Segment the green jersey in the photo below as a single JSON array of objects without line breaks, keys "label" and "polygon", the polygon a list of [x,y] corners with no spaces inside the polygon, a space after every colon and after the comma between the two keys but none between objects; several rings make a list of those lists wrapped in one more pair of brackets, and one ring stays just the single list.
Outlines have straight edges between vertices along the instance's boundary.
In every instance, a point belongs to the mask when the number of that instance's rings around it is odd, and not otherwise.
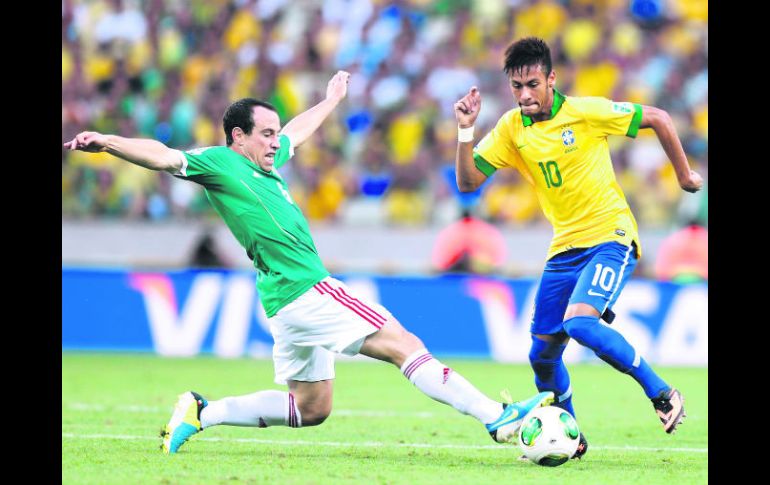
[{"label": "green jersey", "polygon": [[257,288],[267,316],[271,317],[329,274],[322,264],[310,233],[307,221],[289,194],[288,187],[276,170],[293,155],[289,137],[280,135],[280,148],[275,154],[273,171],[265,172],[256,164],[227,147],[222,146],[199,148],[180,153],[184,155],[183,167],[177,177],[196,182],[204,187],[207,198],[245,250],[257,270]]}]

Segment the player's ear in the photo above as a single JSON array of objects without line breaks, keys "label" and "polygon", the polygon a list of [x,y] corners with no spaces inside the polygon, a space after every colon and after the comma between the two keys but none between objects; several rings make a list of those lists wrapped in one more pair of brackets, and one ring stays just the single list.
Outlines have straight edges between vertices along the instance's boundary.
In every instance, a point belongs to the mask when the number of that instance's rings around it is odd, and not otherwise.
[{"label": "player's ear", "polygon": [[556,73],[553,69],[548,76],[548,84],[550,88],[553,88],[555,84],[556,77]]},{"label": "player's ear", "polygon": [[[246,135],[240,127],[236,127],[234,128],[233,128],[231,133],[234,143],[242,142],[242,138]],[[238,143],[241,144],[243,143]]]}]

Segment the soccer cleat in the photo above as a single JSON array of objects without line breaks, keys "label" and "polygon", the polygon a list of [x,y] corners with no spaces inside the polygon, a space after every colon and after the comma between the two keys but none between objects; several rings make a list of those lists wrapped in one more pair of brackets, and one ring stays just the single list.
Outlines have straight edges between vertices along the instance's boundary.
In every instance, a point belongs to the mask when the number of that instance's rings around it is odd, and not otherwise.
[{"label": "soccer cleat", "polygon": [[508,443],[517,444],[518,440],[518,431],[525,416],[536,408],[550,404],[554,399],[554,394],[551,392],[542,392],[526,400],[510,403],[502,403],[503,409],[501,416],[497,418],[494,422],[487,424],[486,428],[493,440],[499,443]]},{"label": "soccer cleat", "polygon": [[583,455],[587,452],[588,448],[588,444],[584,434],[580,432],[578,448],[577,448],[576,452],[572,455],[571,459],[581,459]]},{"label": "soccer cleat", "polygon": [[686,416],[683,405],[684,400],[680,392],[676,388],[672,388],[667,391],[662,391],[658,397],[651,400],[658,416],[662,423],[665,431],[670,434],[674,432],[679,424],[681,424]]},{"label": "soccer cleat", "polygon": [[169,422],[161,431],[162,442],[161,447],[162,451],[167,454],[176,453],[182,445],[192,436],[201,430],[200,415],[202,409],[206,407],[208,403],[203,397],[191,390],[180,395],[176,404],[171,418]]}]

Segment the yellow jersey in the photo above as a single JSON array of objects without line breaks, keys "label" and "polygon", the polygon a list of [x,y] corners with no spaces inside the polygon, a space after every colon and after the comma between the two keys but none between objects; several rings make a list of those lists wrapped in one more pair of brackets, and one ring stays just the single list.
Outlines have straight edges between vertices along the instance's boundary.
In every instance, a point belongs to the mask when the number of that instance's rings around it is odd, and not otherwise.
[{"label": "yellow jersey", "polygon": [[639,104],[616,102],[600,97],[566,97],[554,89],[554,99],[551,119],[535,122],[516,108],[505,113],[499,120],[494,129],[485,135],[474,148],[474,161],[477,168],[489,177],[499,168],[515,167],[534,188],[544,214],[553,226],[554,233],[547,259],[568,249],[592,247],[605,242],[616,241],[628,246],[635,241],[637,248],[637,257],[641,256],[637,225],[622,190],[616,181],[607,140],[607,135],[624,135],[635,138],[641,124],[642,109]]}]

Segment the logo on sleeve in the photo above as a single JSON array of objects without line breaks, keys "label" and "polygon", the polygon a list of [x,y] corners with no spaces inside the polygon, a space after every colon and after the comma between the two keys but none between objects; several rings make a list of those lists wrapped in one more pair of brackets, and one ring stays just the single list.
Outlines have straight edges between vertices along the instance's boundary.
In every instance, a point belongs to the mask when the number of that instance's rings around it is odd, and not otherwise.
[{"label": "logo on sleeve", "polygon": [[211,148],[215,148],[212,146],[208,146],[206,147],[193,148],[185,152],[191,155],[199,155],[205,151]]},{"label": "logo on sleeve", "polygon": [[623,237],[627,234],[626,233],[624,230],[620,229],[616,229],[615,232],[615,234],[621,237]]},{"label": "logo on sleeve", "polygon": [[612,102],[612,111],[617,113],[626,114],[630,113],[634,111],[632,104],[628,102],[624,102],[620,103]]}]

